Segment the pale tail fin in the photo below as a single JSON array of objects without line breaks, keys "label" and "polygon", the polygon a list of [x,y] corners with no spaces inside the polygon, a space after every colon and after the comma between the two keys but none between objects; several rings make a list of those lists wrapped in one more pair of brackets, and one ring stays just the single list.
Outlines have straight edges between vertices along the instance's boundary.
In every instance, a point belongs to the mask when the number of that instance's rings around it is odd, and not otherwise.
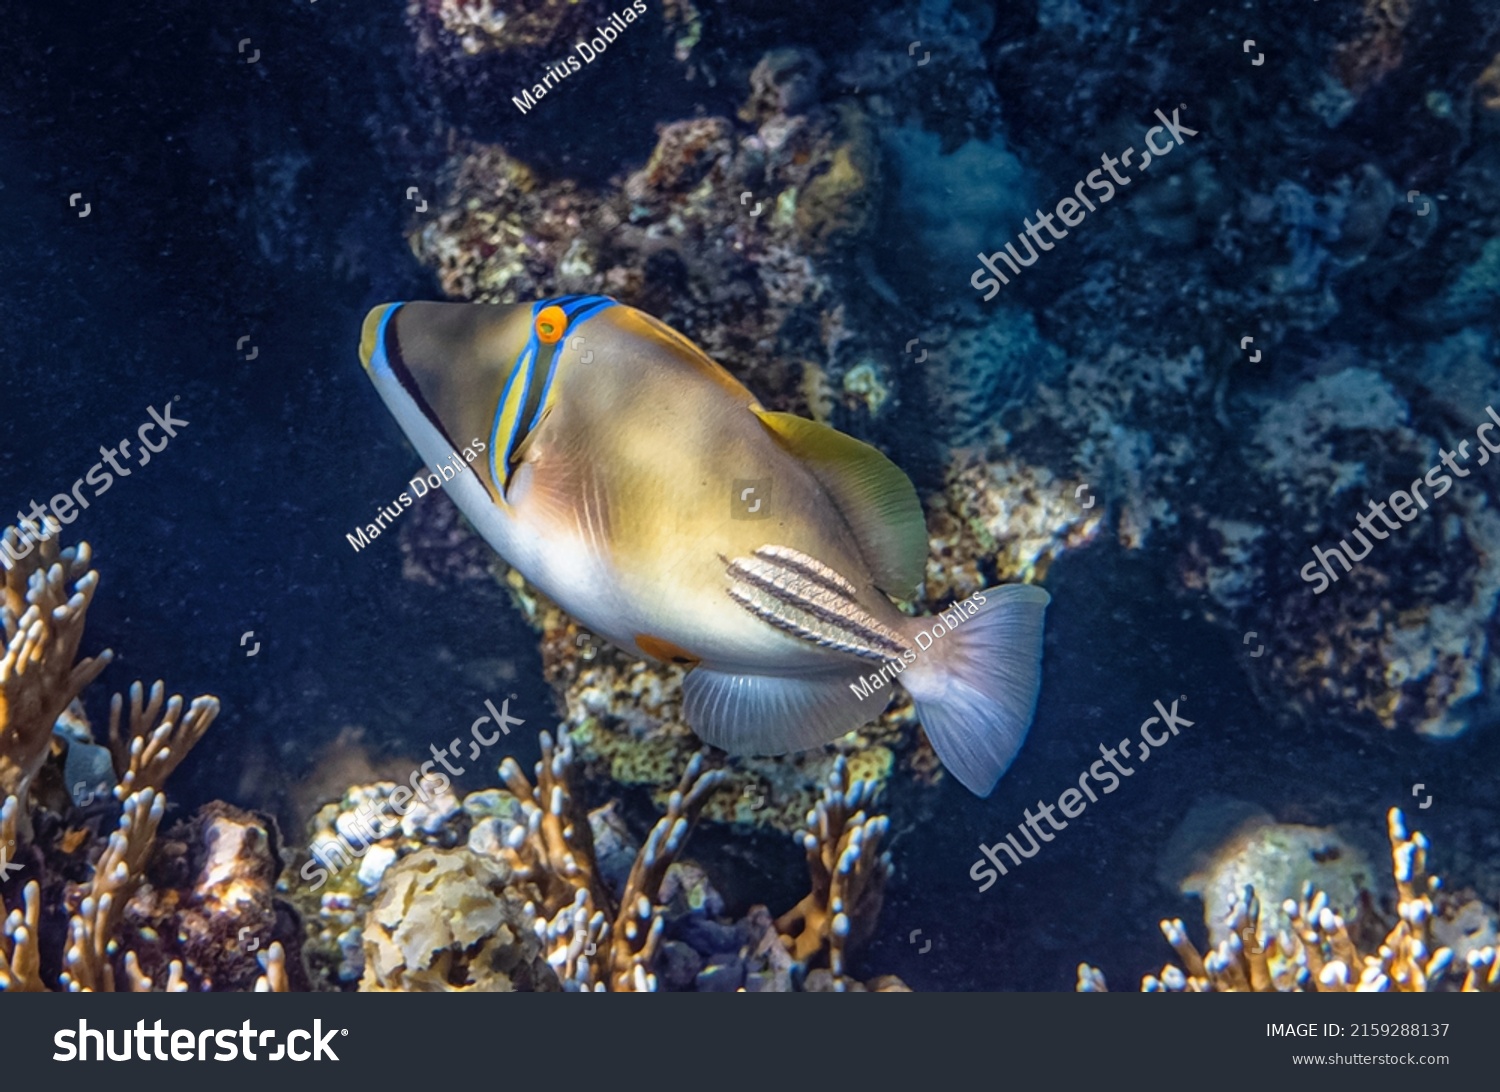
[{"label": "pale tail fin", "polygon": [[[944,766],[971,792],[987,797],[1019,751],[1029,729],[1040,689],[1044,612],[1051,596],[1033,585],[1010,585],[986,590],[973,598],[980,611],[936,638],[899,677],[916,702],[917,715]],[[941,621],[939,617],[913,619],[912,635]]]}]

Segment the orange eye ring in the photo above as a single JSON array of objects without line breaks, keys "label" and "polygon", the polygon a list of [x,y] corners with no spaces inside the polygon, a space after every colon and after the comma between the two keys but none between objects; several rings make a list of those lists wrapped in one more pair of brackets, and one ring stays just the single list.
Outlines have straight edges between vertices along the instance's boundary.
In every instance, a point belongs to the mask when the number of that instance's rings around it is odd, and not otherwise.
[{"label": "orange eye ring", "polygon": [[546,344],[553,344],[561,340],[564,334],[567,322],[567,317],[563,309],[555,305],[544,308],[537,316],[535,322],[535,331],[540,341]]}]

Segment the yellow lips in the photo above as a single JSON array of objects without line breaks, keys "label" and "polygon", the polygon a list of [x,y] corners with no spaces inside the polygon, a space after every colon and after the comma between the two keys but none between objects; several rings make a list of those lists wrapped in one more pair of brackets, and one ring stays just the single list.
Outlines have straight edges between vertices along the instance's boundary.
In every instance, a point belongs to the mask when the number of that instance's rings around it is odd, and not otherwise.
[{"label": "yellow lips", "polygon": [[376,340],[384,315],[396,304],[382,304],[370,310],[363,323],[359,351],[361,362],[368,373],[375,346]]}]

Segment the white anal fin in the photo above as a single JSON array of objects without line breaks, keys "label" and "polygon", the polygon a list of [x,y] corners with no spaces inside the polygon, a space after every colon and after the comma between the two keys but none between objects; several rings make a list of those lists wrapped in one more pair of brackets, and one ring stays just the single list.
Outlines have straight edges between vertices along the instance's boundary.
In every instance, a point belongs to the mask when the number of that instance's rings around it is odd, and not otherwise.
[{"label": "white anal fin", "polygon": [[874,699],[860,699],[850,687],[861,677],[855,672],[806,676],[778,677],[717,672],[700,666],[689,672],[684,683],[684,711],[689,726],[705,741],[732,754],[772,755],[813,748],[833,740],[879,717],[890,692]]}]

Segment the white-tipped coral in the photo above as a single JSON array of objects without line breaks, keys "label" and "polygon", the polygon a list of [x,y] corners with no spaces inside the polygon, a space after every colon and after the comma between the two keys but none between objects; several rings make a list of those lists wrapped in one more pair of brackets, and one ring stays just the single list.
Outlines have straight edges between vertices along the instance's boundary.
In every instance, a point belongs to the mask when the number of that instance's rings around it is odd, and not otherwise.
[{"label": "white-tipped coral", "polygon": [[615,922],[610,952],[609,967],[615,989],[655,990],[656,983],[649,971],[659,948],[664,922],[658,903],[662,882],[681,850],[708,797],[728,778],[723,770],[705,771],[701,753],[690,760],[676,790],[670,796],[666,813],[654,826],[636,859],[626,883]]},{"label": "white-tipped coral", "polygon": [[165,813],[165,799],[149,787],[126,798],[119,825],[95,867],[94,876],[76,912],[71,917],[60,983],[68,992],[114,992],[115,980],[112,958],[118,950],[113,934],[128,900],[138,884],[154,843],[157,829]]},{"label": "white-tipped coral", "polygon": [[27,813],[29,784],[48,754],[54,723],[74,699],[111,662],[111,651],[75,662],[84,631],[85,616],[98,585],[98,573],[90,569],[91,552],[87,544],[59,551],[56,536],[59,526],[47,516],[42,530],[29,522],[0,531],[0,549],[5,551],[3,574],[0,578],[0,622],[6,646],[0,661],[0,797],[15,796],[21,803],[19,826],[24,833],[30,833]]},{"label": "white-tipped coral", "polygon": [[864,809],[874,803],[875,786],[863,780],[850,784],[847,763],[840,756],[817,808],[807,814],[807,826],[801,837],[812,879],[812,891],[775,923],[794,959],[804,964],[825,948],[835,988],[844,989],[847,981],[846,950],[867,935],[878,917],[890,868],[890,857],[879,850],[890,823],[886,816],[867,817]]},{"label": "white-tipped coral", "polygon": [[[290,992],[290,985],[286,969],[284,948],[280,942],[273,942],[268,949],[258,954],[257,959],[265,973],[257,979],[253,992]],[[169,984],[168,992],[172,992]]]},{"label": "white-tipped coral", "polygon": [[[24,911],[17,909],[6,915],[4,900],[0,898],[0,942],[0,992],[44,992],[46,988],[40,977],[39,925],[40,917],[40,887],[33,881],[26,885],[23,895]],[[14,803],[14,797],[7,801],[8,806]]]},{"label": "white-tipped coral", "polygon": [[[154,988],[154,980],[142,970],[136,953],[127,951],[124,960],[124,972],[130,992],[152,992]],[[172,960],[168,966],[168,976],[162,992],[187,992],[188,987],[184,974],[184,966],[180,960]]]},{"label": "white-tipped coral", "polygon": [[159,680],[153,684],[148,702],[143,702],[143,686],[138,680],[130,687],[130,716],[127,730],[123,735],[119,729],[124,697],[115,694],[111,704],[109,744],[118,782],[114,795],[120,799],[148,787],[160,791],[170,775],[207,731],[221,708],[217,698],[208,695],[195,698],[184,713],[182,696],[173,694],[163,714],[164,684]]},{"label": "white-tipped coral", "polygon": [[[112,652],[78,660],[86,613],[99,582],[87,542],[62,551],[57,542],[58,525],[48,517],[41,529],[29,523],[0,532],[4,574],[0,586],[0,621],[6,641],[0,673],[0,860],[25,866],[24,911],[0,909],[0,991],[49,989],[42,976],[43,957],[41,892],[60,892],[69,917],[56,987],[73,992],[114,991],[118,982],[135,991],[154,989],[152,974],[165,975],[167,991],[187,989],[185,963],[124,951],[118,935],[130,897],[141,888],[165,808],[162,785],[210,726],[220,707],[217,698],[202,695],[185,707],[181,696],[166,700],[162,683],[154,684],[148,700],[139,681],[132,687],[130,723],[122,730],[123,699],[117,695],[112,706],[110,749],[117,783],[112,794],[123,806],[118,825],[99,854],[90,879],[82,885],[47,879],[57,854],[76,855],[91,835],[87,824],[32,843],[32,810],[70,806],[55,799],[31,798],[32,781],[47,762],[60,763],[64,748],[93,746],[79,705],[82,734],[70,733],[65,744],[53,732],[58,720],[111,660]],[[135,933],[151,942],[160,934],[150,928]]]},{"label": "white-tipped coral", "polygon": [[668,800],[666,814],[656,823],[634,861],[612,920],[609,909],[614,903],[596,877],[593,845],[587,815],[575,801],[569,781],[574,762],[573,745],[564,730],[555,749],[548,733],[541,734],[542,760],[536,767],[536,786],[531,785],[513,759],[507,759],[499,772],[511,792],[521,803],[523,822],[511,829],[501,853],[516,875],[537,885],[542,897],[539,907],[533,906],[536,933],[547,948],[547,959],[567,986],[584,991],[656,991],[658,984],[651,969],[658,953],[664,924],[659,898],[662,880],[680,852],[708,797],[722,784],[727,774],[719,770],[705,771],[702,755],[694,756]]},{"label": "white-tipped coral", "polygon": [[[1260,901],[1248,885],[1228,916],[1229,938],[1202,955],[1192,943],[1178,918],[1161,922],[1162,933],[1177,953],[1183,966],[1166,965],[1159,976],[1145,976],[1142,992],[1431,992],[1442,988],[1455,959],[1450,947],[1433,947],[1434,896],[1440,892],[1441,881],[1426,874],[1428,840],[1419,832],[1409,833],[1401,809],[1392,808],[1387,816],[1397,894],[1397,921],[1374,953],[1360,953],[1343,917],[1330,906],[1327,894],[1306,885],[1300,899],[1287,899],[1282,907],[1289,926],[1273,938],[1263,935]],[[1472,951],[1462,991],[1500,990],[1493,947]],[[1087,964],[1079,964],[1077,989],[1081,992],[1102,992],[1107,989],[1103,973]]]}]

